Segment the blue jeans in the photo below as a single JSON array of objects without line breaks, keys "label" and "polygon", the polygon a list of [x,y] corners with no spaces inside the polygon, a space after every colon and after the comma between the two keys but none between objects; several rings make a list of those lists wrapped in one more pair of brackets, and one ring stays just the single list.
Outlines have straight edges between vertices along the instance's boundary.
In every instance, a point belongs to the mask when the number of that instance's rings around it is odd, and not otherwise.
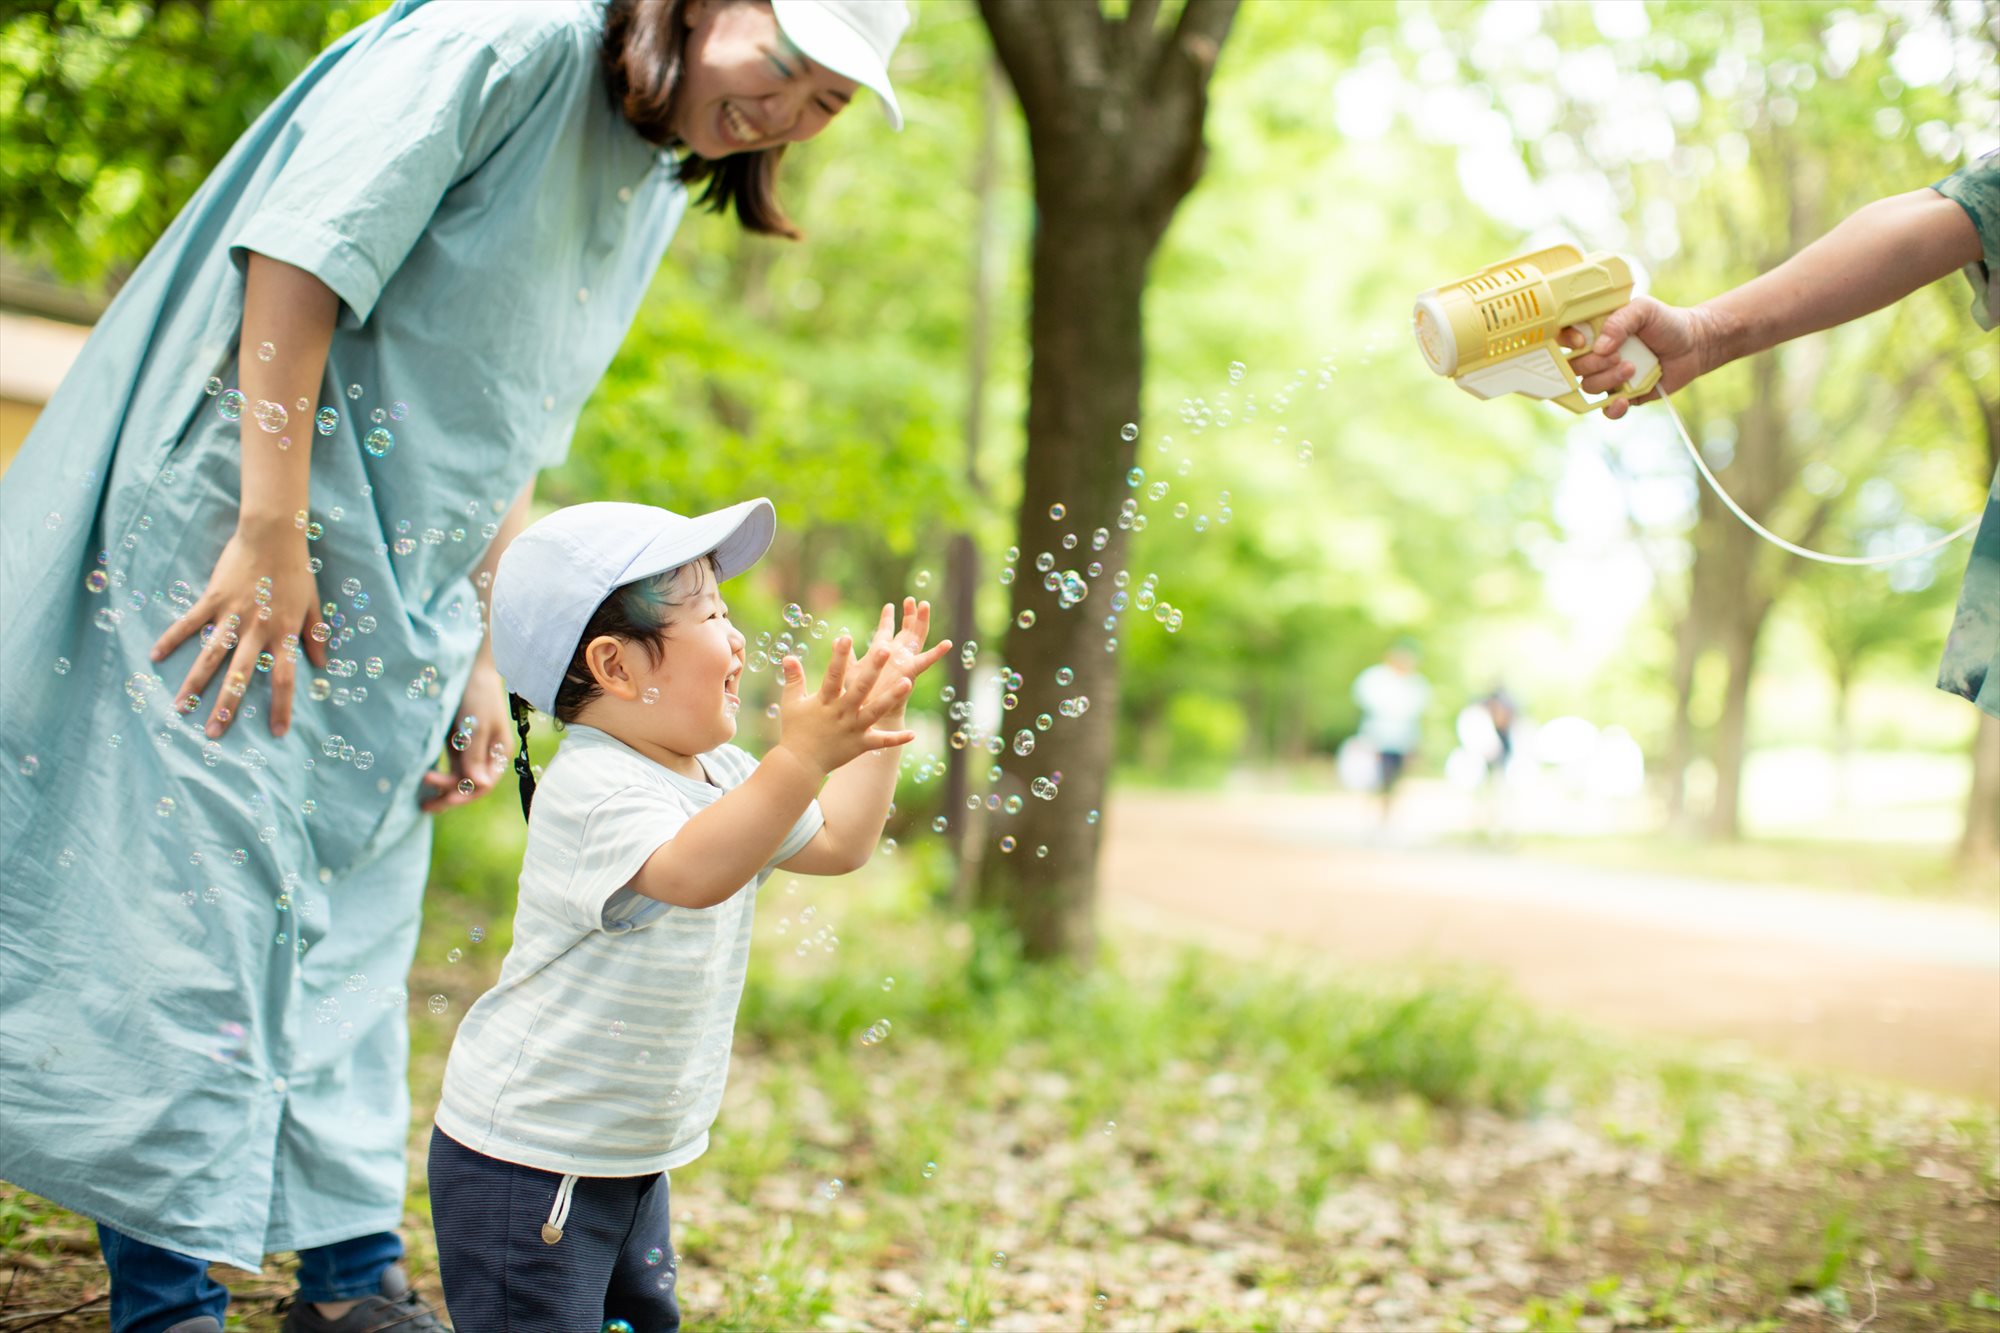
[{"label": "blue jeans", "polygon": [[[111,1279],[110,1310],[113,1333],[161,1333],[179,1323],[206,1315],[222,1324],[229,1299],[228,1290],[208,1276],[209,1262],[146,1243],[99,1224],[100,1249]],[[402,1241],[392,1233],[377,1233],[299,1252],[299,1300],[323,1303],[355,1299],[378,1293],[384,1271],[404,1257]]]}]

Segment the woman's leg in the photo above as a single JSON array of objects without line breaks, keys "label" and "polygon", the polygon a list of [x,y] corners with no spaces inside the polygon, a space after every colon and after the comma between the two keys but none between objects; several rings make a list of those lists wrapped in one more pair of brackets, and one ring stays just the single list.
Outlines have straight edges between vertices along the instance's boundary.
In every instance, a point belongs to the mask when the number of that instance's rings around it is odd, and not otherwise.
[{"label": "woman's leg", "polygon": [[184,1325],[201,1328],[197,1321],[205,1317],[213,1320],[215,1330],[221,1330],[229,1299],[227,1289],[209,1277],[207,1261],[142,1242],[101,1224],[98,1229],[101,1252],[110,1276],[110,1314],[113,1333],[167,1333]]},{"label": "woman's leg", "polygon": [[298,1299],[323,1304],[355,1300],[380,1294],[384,1273],[404,1257],[404,1245],[395,1233],[378,1233],[299,1251]]}]

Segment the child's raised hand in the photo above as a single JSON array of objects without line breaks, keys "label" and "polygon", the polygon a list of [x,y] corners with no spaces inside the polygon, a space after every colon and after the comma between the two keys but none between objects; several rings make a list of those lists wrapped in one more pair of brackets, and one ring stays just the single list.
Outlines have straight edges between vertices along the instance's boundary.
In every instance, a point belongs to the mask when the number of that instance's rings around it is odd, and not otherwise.
[{"label": "child's raised hand", "polygon": [[[870,644],[871,656],[877,649],[886,649],[888,656],[875,687],[879,690],[903,682],[912,682],[938,661],[953,646],[950,640],[945,640],[926,651],[924,646],[930,630],[931,605],[906,596],[902,609],[902,626],[899,632],[895,627],[895,609],[893,604],[884,604],[877,628]],[[907,698],[908,690],[903,689],[902,696]]]},{"label": "child's raised hand", "polygon": [[908,678],[883,679],[892,654],[889,645],[876,643],[858,663],[852,657],[852,638],[842,634],[832,645],[831,659],[818,690],[806,689],[803,664],[794,656],[782,660],[783,685],[780,700],[781,745],[825,774],[864,754],[905,744],[916,738],[911,730],[878,730],[875,724],[892,713],[899,713],[911,689]]}]

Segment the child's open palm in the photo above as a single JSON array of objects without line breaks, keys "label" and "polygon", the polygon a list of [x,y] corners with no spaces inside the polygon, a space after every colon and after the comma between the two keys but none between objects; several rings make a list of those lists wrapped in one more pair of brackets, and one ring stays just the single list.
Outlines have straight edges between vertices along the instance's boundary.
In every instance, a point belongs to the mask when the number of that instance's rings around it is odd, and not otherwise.
[{"label": "child's open palm", "polygon": [[904,678],[882,685],[891,650],[885,645],[876,645],[860,660],[852,658],[852,640],[844,634],[832,644],[831,659],[818,689],[807,690],[803,662],[787,655],[781,662],[782,688],[780,699],[781,744],[827,774],[865,753],[908,743],[915,735],[905,729],[883,730],[875,725],[894,713],[899,715],[911,687]]},{"label": "child's open palm", "polygon": [[931,608],[929,602],[907,597],[903,601],[901,630],[895,628],[895,608],[893,604],[884,604],[877,628],[870,642],[870,654],[882,648],[888,650],[886,662],[875,684],[876,691],[893,688],[901,681],[913,682],[941,658],[954,645],[947,639],[925,651],[925,644],[930,630]]}]

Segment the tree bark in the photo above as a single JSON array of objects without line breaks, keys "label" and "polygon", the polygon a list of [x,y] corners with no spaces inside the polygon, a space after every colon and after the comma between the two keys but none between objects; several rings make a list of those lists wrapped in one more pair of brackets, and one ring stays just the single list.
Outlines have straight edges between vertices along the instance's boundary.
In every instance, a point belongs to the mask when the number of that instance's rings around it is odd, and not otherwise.
[{"label": "tree bark", "polygon": [[[977,466],[983,437],[990,353],[992,236],[995,207],[995,174],[999,84],[997,71],[988,65],[982,88],[980,134],[971,180],[976,212],[968,338],[967,396],[965,426],[965,469],[967,486],[976,495],[984,493]],[[947,662],[947,682],[955,696],[948,708],[963,715],[953,732],[969,728],[972,699],[972,660],[964,655],[964,646],[977,641],[976,596],[979,572],[976,543],[970,533],[954,535],[947,553],[946,593],[949,634],[961,647]],[[957,873],[952,899],[962,906],[970,905],[979,841],[972,834],[984,826],[980,814],[965,808],[975,751],[957,746],[948,750],[943,803],[948,822],[946,838]]]},{"label": "tree bark", "polygon": [[[1143,359],[1141,307],[1149,261],[1178,204],[1201,174],[1207,81],[1236,9],[1236,0],[1186,0],[1170,30],[1159,29],[1156,4],[1135,4],[1121,21],[1094,4],[1020,0],[979,0],[982,15],[1024,111],[1031,148],[1037,220],[1033,249],[1028,440],[1017,534],[1022,553],[1005,647],[1006,661],[1021,677],[1017,707],[1006,715],[1001,795],[1020,800],[1019,814],[1002,815],[979,876],[976,900],[1009,918],[1029,959],[1084,958],[1091,954],[1101,810],[1113,751],[1120,682],[1106,622],[1126,544],[1117,515],[1137,445],[1121,428],[1139,420]],[[1089,591],[1081,602],[1065,609],[1035,562],[1044,551],[1055,559],[1054,574],[1075,569]],[[1060,784],[1054,800],[1035,796],[1037,778]],[[1012,737],[1023,730],[1034,740],[1030,754],[1017,754]],[[1064,716],[1061,703],[1087,699],[1080,716]],[[1095,550],[1091,533],[1106,528],[1108,544]],[[1056,683],[1062,667],[1074,673],[1067,686]]]}]

